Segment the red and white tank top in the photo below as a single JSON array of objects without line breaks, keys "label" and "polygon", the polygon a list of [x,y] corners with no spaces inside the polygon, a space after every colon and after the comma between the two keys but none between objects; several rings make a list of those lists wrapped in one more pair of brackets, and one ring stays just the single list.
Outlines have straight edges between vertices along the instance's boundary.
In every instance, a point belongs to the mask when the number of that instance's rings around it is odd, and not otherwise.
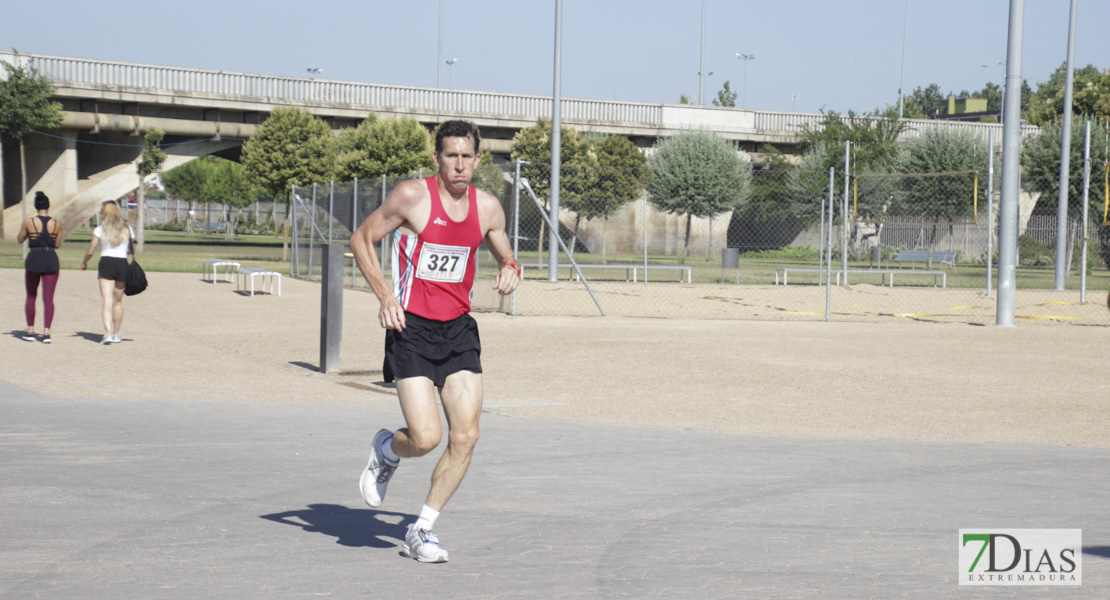
[{"label": "red and white tank top", "polygon": [[393,293],[404,310],[426,318],[441,321],[449,321],[469,312],[476,265],[476,252],[482,241],[475,188],[468,185],[468,209],[466,218],[460,222],[452,221],[443,207],[436,176],[425,179],[431,198],[429,219],[421,232],[415,235],[405,235],[399,230],[395,231],[392,252]]}]

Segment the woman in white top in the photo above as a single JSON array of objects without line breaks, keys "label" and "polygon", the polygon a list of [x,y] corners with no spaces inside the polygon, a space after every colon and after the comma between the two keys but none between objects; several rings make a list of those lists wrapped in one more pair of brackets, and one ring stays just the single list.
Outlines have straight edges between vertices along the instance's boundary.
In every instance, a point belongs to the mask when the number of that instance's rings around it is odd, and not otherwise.
[{"label": "woman in white top", "polygon": [[101,224],[94,229],[93,236],[81,266],[84,272],[99,242],[101,249],[101,255],[98,266],[98,277],[102,301],[102,315],[105,333],[99,344],[119,343],[123,340],[120,331],[123,318],[122,300],[124,293],[126,277],[129,265],[127,258],[132,249],[131,240],[134,236],[134,232],[125,220],[118,205],[113,201],[104,201],[101,206]]}]

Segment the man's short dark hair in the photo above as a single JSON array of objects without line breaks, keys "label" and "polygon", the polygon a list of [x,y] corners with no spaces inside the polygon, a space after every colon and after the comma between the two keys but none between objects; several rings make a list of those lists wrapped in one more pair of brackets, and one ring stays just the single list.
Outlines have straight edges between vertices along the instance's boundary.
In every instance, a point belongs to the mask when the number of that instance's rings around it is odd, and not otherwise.
[{"label": "man's short dark hair", "polygon": [[452,120],[444,122],[440,125],[436,132],[435,139],[435,148],[436,152],[442,152],[443,148],[443,139],[446,137],[471,137],[474,142],[474,151],[476,155],[479,151],[479,146],[480,140],[478,128],[472,122],[461,120]]}]

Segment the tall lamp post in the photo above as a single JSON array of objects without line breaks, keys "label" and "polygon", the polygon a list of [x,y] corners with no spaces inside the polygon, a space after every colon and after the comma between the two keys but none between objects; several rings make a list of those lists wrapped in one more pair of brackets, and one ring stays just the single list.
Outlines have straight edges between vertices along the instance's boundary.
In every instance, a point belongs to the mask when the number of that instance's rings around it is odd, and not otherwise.
[{"label": "tall lamp post", "polygon": [[747,65],[748,61],[754,60],[755,58],[754,54],[749,54],[735,53],[736,57],[744,62],[743,90],[742,101],[742,107],[746,109],[746,79]]},{"label": "tall lamp post", "polygon": [[[999,122],[1000,124],[1004,122],[1005,103],[1005,73],[1006,65],[1005,61],[1000,60],[996,60],[996,63],[1001,66],[1004,72],[1003,86],[1001,88],[1001,98],[1000,100],[1001,106],[999,110]],[[990,65],[983,64],[982,68],[989,68]]]},{"label": "tall lamp post", "polygon": [[456,63],[459,61],[459,58],[453,58],[445,61],[449,67],[448,74],[449,72],[449,89],[453,89],[452,82],[452,73],[453,69],[450,68]]}]

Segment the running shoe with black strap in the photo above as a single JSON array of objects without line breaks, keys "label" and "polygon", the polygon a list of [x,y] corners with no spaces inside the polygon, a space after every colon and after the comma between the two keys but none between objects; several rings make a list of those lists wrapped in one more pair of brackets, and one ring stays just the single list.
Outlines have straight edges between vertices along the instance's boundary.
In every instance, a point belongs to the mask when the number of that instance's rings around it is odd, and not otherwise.
[{"label": "running shoe with black strap", "polygon": [[382,444],[393,435],[389,430],[381,429],[375,436],[372,443],[372,451],[367,465],[360,478],[360,491],[365,502],[370,506],[376,508],[380,506],[384,498],[389,482],[399,464],[387,460],[381,450]]}]

